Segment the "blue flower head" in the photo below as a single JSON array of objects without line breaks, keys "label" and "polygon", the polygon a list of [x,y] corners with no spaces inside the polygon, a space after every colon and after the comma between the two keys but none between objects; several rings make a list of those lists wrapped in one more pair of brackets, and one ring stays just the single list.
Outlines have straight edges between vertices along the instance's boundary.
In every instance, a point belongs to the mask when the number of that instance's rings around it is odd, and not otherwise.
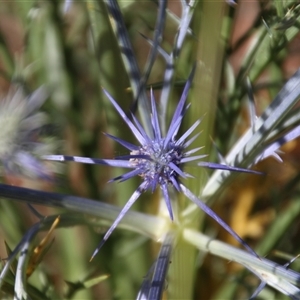
[{"label": "blue flower head", "polygon": [[25,96],[23,88],[19,86],[12,86],[5,98],[0,99],[0,160],[3,166],[3,170],[6,174],[10,174],[26,176],[32,178],[49,178],[49,171],[37,157],[52,150],[46,145],[39,142],[38,135],[41,128],[48,123],[47,115],[37,110],[43,105],[48,96],[44,87],[39,88],[29,96]]},{"label": "blue flower head", "polygon": [[[203,147],[199,147],[188,151],[185,149],[190,146],[199,134],[190,137],[200,123],[198,119],[183,135],[177,136],[184,116],[190,106],[185,104],[194,74],[193,70],[185,86],[180,100],[175,111],[166,135],[163,136],[160,127],[156,105],[152,89],[150,92],[151,108],[151,130],[153,131],[148,134],[135,116],[131,114],[132,120],[128,117],[118,104],[107,91],[103,89],[104,93],[113,105],[141,145],[135,145],[124,140],[108,134],[105,134],[126,148],[130,151],[129,155],[118,157],[112,160],[108,159],[106,160],[72,156],[52,155],[43,157],[50,160],[69,161],[74,161],[84,163],[109,165],[115,167],[120,167],[127,168],[132,170],[111,180],[123,182],[137,175],[142,178],[142,182],[132,195],[112,225],[106,233],[102,241],[95,251],[92,257],[93,258],[117,226],[125,214],[140,196],[144,191],[149,190],[154,191],[158,186],[161,188],[171,220],[174,220],[171,202],[168,190],[170,186],[181,192],[202,209],[206,213],[214,219],[226,230],[240,242],[252,253],[256,255],[254,251],[216,214],[203,202],[197,197],[181,182],[181,178],[193,177],[182,170],[184,163],[194,162],[203,158],[207,155],[193,155]],[[215,169],[225,169],[230,171],[255,172],[250,170],[233,167],[214,163],[204,162],[197,162],[198,165]]]}]

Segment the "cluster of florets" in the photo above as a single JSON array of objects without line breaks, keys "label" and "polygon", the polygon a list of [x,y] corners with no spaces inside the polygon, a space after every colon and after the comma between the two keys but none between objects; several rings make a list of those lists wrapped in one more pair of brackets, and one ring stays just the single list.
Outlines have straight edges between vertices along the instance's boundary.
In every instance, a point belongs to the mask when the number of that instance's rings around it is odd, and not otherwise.
[{"label": "cluster of florets", "polygon": [[[132,151],[130,155],[137,158],[129,159],[134,167],[141,170],[140,176],[151,186],[153,191],[158,185],[165,184],[173,184],[173,182],[178,180],[178,173],[175,171],[176,167],[180,169],[179,165],[182,157],[183,157],[182,147],[176,146],[174,142],[170,142],[166,150],[163,146],[163,140],[144,146],[142,146],[137,150]],[[171,164],[173,167],[172,169]]]}]

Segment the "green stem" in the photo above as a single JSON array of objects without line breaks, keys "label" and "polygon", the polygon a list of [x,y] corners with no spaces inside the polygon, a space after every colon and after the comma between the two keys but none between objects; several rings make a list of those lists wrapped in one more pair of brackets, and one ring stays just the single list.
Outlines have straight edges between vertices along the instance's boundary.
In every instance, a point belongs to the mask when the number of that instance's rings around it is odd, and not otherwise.
[{"label": "green stem", "polygon": [[[223,63],[224,44],[221,39],[222,27],[226,10],[226,2],[213,2],[205,1],[197,4],[194,16],[194,29],[198,41],[195,55],[198,63],[194,83],[194,87],[190,98],[192,105],[189,114],[187,128],[193,124],[195,120],[204,116],[202,123],[203,132],[193,145],[193,147],[198,147],[205,146],[205,152],[208,153],[211,146],[210,138],[213,134],[217,102],[218,92]],[[172,261],[170,268],[170,286],[169,291],[171,299],[193,299],[196,264],[195,262],[197,251],[194,246],[189,244],[182,239],[179,239],[177,246],[174,250]],[[196,168],[197,173],[193,172],[194,178],[186,182],[187,186],[198,196],[205,182],[206,175],[203,168]],[[188,224],[191,228],[198,229],[203,215],[197,208],[194,216],[189,220],[190,216],[183,216],[182,224]]]}]

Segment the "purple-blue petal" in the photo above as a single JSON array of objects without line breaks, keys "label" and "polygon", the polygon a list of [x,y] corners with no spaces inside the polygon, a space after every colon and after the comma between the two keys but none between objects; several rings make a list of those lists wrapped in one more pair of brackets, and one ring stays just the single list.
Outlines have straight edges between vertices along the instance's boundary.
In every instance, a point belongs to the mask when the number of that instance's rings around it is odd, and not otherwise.
[{"label": "purple-blue petal", "polygon": [[264,173],[248,169],[241,168],[237,167],[230,166],[222,164],[215,163],[209,162],[199,162],[196,164],[202,167],[205,167],[213,169],[217,169],[231,171],[248,173],[260,175],[263,175]]},{"label": "purple-blue petal", "polygon": [[209,207],[197,197],[187,188],[182,184],[180,184],[181,189],[185,196],[188,198],[194,203],[204,212],[212,218],[219,224],[230,234],[239,242],[252,254],[258,258],[260,257],[257,254],[242,238],[224,221]]},{"label": "purple-blue petal", "polygon": [[181,159],[180,162],[181,163],[185,163],[201,159],[205,157],[207,157],[207,155],[197,155],[199,156],[186,157]]},{"label": "purple-blue petal", "polygon": [[174,134],[178,129],[180,126],[182,121],[182,117],[180,117],[174,122],[173,126],[170,127],[164,140],[163,148],[166,149],[168,145],[172,139],[174,135]]},{"label": "purple-blue petal", "polygon": [[125,113],[117,103],[108,92],[104,89],[103,90],[104,92],[107,97],[114,106],[118,112],[119,114],[126,123],[133,133],[137,139],[142,145],[146,144],[145,138],[142,135],[131,121],[127,116]]},{"label": "purple-blue petal", "polygon": [[152,115],[151,119],[154,133],[154,136],[157,141],[161,140],[161,131],[159,123],[158,117],[155,100],[152,88],[151,87],[150,93],[151,103],[152,111]]},{"label": "purple-blue petal", "polygon": [[105,135],[114,140],[129,150],[134,151],[134,150],[138,150],[139,148],[139,147],[128,142],[124,140],[109,134],[108,133],[104,133]]},{"label": "purple-blue petal", "polygon": [[147,186],[146,182],[143,182],[132,195],[125,205],[120,213],[104,236],[103,239],[97,247],[92,256],[90,260],[92,260],[99,251],[102,246],[112,233],[114,230],[118,225],[124,216],[135,202],[140,196],[147,188]]},{"label": "purple-blue petal", "polygon": [[132,168],[136,168],[135,167],[132,163],[127,160],[104,159],[100,159],[94,158],[75,156],[57,155],[45,155],[41,157],[41,158],[45,160],[58,161],[71,161],[80,163],[91,164],[95,164],[106,165],[114,167]]},{"label": "purple-blue petal", "polygon": [[179,145],[184,142],[187,137],[196,129],[199,124],[200,124],[201,120],[200,119],[196,121],[182,136],[176,141],[176,145]]},{"label": "purple-blue petal", "polygon": [[162,183],[164,184],[161,184],[161,186],[164,197],[166,204],[169,214],[171,220],[173,221],[174,218],[173,215],[172,207],[171,202],[169,195],[168,188],[166,183]]},{"label": "purple-blue petal", "polygon": [[139,175],[143,173],[143,170],[141,169],[135,169],[131,171],[116,177],[108,181],[111,182],[116,181],[123,182],[135,176]]},{"label": "purple-blue petal", "polygon": [[147,142],[147,143],[151,143],[151,140],[147,134],[138,120],[135,116],[136,115],[132,114],[131,115],[136,126],[139,131]]},{"label": "purple-blue petal", "polygon": [[191,177],[192,177],[192,176],[188,174],[183,172],[177,165],[172,162],[168,162],[170,163],[168,164],[170,168],[171,168],[179,175],[184,178]]},{"label": "purple-blue petal", "polygon": [[[204,148],[205,147],[197,147],[199,148],[195,148],[188,151],[184,153],[184,156],[188,156],[194,153],[199,151],[200,150]],[[208,156],[207,154],[206,156]]]},{"label": "purple-blue petal", "polygon": [[173,185],[178,192],[182,191],[181,190],[179,184],[179,180],[177,179],[173,176],[171,176],[170,179]]},{"label": "purple-blue petal", "polygon": [[148,155],[142,154],[138,154],[134,155],[130,154],[129,155],[117,156],[114,158],[117,160],[121,159],[125,159],[129,160],[130,159],[140,159],[151,160],[151,157]]},{"label": "purple-blue petal", "polygon": [[191,86],[192,81],[195,73],[196,65],[195,65],[192,70],[191,74],[190,74],[188,79],[186,83],[180,100],[175,111],[171,122],[170,127],[172,127],[176,121],[182,114],[184,108],[185,102],[187,98],[189,90]]},{"label": "purple-blue petal", "polygon": [[183,147],[186,148],[190,146],[196,139],[200,134],[201,133],[197,133],[197,134],[185,143],[184,143]]}]

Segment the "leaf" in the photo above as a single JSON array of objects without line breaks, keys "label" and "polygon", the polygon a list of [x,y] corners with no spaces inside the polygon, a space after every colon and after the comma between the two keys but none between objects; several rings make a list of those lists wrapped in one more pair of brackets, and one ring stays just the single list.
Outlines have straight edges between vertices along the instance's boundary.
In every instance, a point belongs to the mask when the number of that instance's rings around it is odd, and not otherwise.
[{"label": "leaf", "polygon": [[53,242],[53,239],[50,244],[51,245],[47,245],[48,242],[52,233],[57,226],[60,220],[60,219],[59,215],[54,221],[51,227],[46,235],[42,240],[37,247],[34,248],[32,255],[31,255],[29,260],[28,265],[26,272],[27,277],[30,277],[31,275],[42,260],[42,259],[45,255],[51,246]]}]

